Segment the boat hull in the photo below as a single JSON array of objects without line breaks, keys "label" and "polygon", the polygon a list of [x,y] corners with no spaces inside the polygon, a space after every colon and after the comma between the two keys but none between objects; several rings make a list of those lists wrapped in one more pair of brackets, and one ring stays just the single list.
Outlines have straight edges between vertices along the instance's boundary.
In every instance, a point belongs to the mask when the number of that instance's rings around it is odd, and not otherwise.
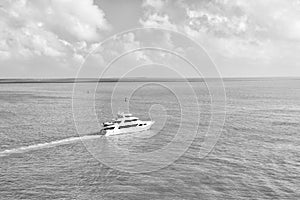
[{"label": "boat hull", "polygon": [[108,130],[106,130],[105,136],[110,136],[115,135],[128,133],[139,132],[149,130],[154,123],[154,121],[144,121],[143,123],[147,124],[146,125],[133,127],[120,129]]}]

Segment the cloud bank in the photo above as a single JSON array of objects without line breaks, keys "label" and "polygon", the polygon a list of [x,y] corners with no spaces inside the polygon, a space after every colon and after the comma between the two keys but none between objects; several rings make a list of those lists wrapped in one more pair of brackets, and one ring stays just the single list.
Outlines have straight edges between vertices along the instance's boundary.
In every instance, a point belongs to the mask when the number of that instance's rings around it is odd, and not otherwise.
[{"label": "cloud bank", "polygon": [[290,70],[295,71],[300,75],[296,69],[300,64],[298,54],[294,52],[300,52],[300,5],[298,0],[284,1],[286,0],[255,0],[251,1],[243,0],[236,0],[170,1],[156,0],[158,1],[144,1],[144,14],[140,20],[141,25],[145,27],[159,27],[170,28],[183,33],[193,38],[206,49],[215,60],[224,76],[265,76],[266,74],[284,76],[290,74]]},{"label": "cloud bank", "polygon": [[28,57],[36,55],[41,56],[59,57],[71,54],[79,46],[78,43],[98,41],[101,37],[101,32],[109,29],[109,25],[102,10],[98,6],[94,5],[92,0],[47,0],[43,1],[37,0],[14,0],[10,1],[4,1],[1,6],[0,16],[2,20],[0,22],[1,31],[0,34],[0,55],[2,59],[9,58],[10,56],[17,57]]},{"label": "cloud bank", "polygon": [[[300,50],[300,0],[203,0],[144,0],[132,2],[130,5],[140,9],[130,9],[130,14],[123,15],[136,22],[129,23],[144,27],[157,27],[180,32],[192,38],[205,48],[217,64],[223,76],[300,76],[300,60],[298,54]],[[114,10],[120,11],[118,1],[101,0],[3,0],[0,4],[0,71],[1,77],[28,77],[35,76],[39,77],[50,76],[74,76],[77,70],[87,54],[96,47],[103,40],[114,33],[116,27],[123,27],[124,21]],[[133,34],[128,34],[111,46],[111,50],[103,55],[97,55],[100,64],[105,64],[107,55],[114,55],[120,50],[140,46],[140,40]],[[174,42],[169,34],[164,34],[160,40],[160,44],[172,46]],[[151,61],[148,54],[139,52],[132,59]],[[182,53],[184,48],[173,46],[174,49],[182,49]],[[136,27],[126,27],[130,29]],[[153,37],[153,41],[158,39]]]}]

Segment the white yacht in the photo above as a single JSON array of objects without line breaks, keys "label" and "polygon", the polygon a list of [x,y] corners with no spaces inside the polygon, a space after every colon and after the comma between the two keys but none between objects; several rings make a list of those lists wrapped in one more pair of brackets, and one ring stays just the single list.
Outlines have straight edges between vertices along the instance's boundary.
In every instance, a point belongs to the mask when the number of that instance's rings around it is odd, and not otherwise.
[{"label": "white yacht", "polygon": [[113,121],[103,123],[103,127],[100,132],[102,134],[107,136],[111,135],[115,135],[125,133],[135,132],[144,131],[150,129],[151,127],[154,123],[154,121],[142,121],[138,118],[137,117],[133,117],[132,114],[118,113],[117,118],[112,120]]}]

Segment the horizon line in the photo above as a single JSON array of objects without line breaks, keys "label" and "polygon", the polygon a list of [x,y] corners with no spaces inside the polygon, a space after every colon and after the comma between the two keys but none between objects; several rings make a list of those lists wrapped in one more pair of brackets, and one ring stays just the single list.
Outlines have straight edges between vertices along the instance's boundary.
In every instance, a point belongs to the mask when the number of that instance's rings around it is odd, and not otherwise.
[{"label": "horizon line", "polygon": [[110,77],[106,77],[104,78],[0,78],[0,84],[17,83],[78,83],[101,82],[203,82],[206,80],[217,80],[221,79],[225,81],[236,80],[267,79],[300,79],[300,77],[217,77],[199,78],[195,77],[183,78],[158,77],[128,77],[122,78]]}]

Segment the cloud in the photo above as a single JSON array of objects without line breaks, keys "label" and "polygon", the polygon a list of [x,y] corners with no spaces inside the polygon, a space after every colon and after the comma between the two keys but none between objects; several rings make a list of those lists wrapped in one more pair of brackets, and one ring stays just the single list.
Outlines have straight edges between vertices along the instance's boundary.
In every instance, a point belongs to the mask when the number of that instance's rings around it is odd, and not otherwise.
[{"label": "cloud", "polygon": [[235,35],[242,35],[246,33],[248,29],[249,25],[248,18],[246,15],[240,16],[229,16],[231,17],[224,15],[216,14],[208,10],[192,10],[188,8],[187,9],[187,21],[186,23],[192,28],[199,31],[206,32],[213,34],[220,37],[229,37]]},{"label": "cloud", "polygon": [[83,52],[89,48],[77,47],[78,42],[88,42],[89,44],[100,39],[103,31],[109,30],[110,26],[106,20],[103,12],[98,6],[94,5],[92,0],[47,0],[43,1],[37,0],[13,0],[11,1],[4,1],[1,6],[0,13],[1,22],[0,23],[0,58],[24,57],[25,58],[36,56],[46,56],[58,58],[72,56],[76,56],[77,52],[85,53]]},{"label": "cloud", "polygon": [[93,4],[93,0],[52,0],[49,4],[45,5],[37,5],[37,9],[38,8],[45,11],[41,13],[41,17],[45,17],[47,25],[54,31],[71,36],[78,40],[93,41],[98,40],[100,36],[100,31],[104,31],[109,29],[109,26],[105,18],[104,12],[97,6]]},{"label": "cloud", "polygon": [[157,27],[169,29],[176,30],[176,25],[172,24],[170,21],[169,16],[165,14],[163,15],[156,13],[152,14],[150,14],[145,17],[145,19],[141,19],[140,22],[143,27]]},{"label": "cloud", "polygon": [[262,30],[257,33],[260,37],[281,40],[295,40],[300,41],[300,7],[296,0],[287,1],[281,0],[268,0],[264,1],[253,1],[241,4],[242,7],[245,11]]},{"label": "cloud", "polygon": [[159,0],[144,0],[143,4],[141,5],[144,7],[150,7],[158,10],[162,9],[164,5],[165,5],[167,1]]},{"label": "cloud", "polygon": [[143,47],[140,40],[136,37],[136,34],[132,32],[127,33],[116,36],[104,43],[99,46],[97,46],[95,51],[94,52],[94,56],[101,56],[101,59],[105,61],[106,65],[107,64],[118,57],[128,52],[130,54],[125,56],[134,64],[135,61],[151,61],[148,57],[143,51],[138,49]]},{"label": "cloud", "polygon": [[29,57],[35,55],[43,55],[53,57],[58,57],[63,55],[64,48],[57,39],[57,36],[51,32],[41,29],[35,24],[29,24],[29,23],[19,29],[15,29],[3,26],[4,30],[0,35],[1,40],[0,47],[2,49],[12,56],[15,57],[21,56],[22,57]]},{"label": "cloud", "polygon": [[250,1],[246,0],[205,0],[201,1],[193,0],[189,1],[185,0],[180,0],[176,1],[168,1],[164,2],[163,6],[155,6],[148,2],[144,9],[144,15],[140,20],[140,24],[145,27],[153,26],[164,28],[169,28],[181,32],[194,39],[205,48],[218,65],[220,65],[224,71],[232,65],[251,66],[260,66],[268,69],[272,66],[280,64],[299,67],[299,57],[296,52],[299,52],[300,32],[300,5],[299,0],[293,0],[289,1],[281,0],[267,0],[263,1],[257,0]]},{"label": "cloud", "polygon": [[165,12],[164,13],[165,7],[169,5],[169,1],[165,0],[144,0],[142,7],[144,8],[144,12],[143,17],[139,19],[139,23],[144,27],[153,27],[169,29],[176,30],[176,25],[171,22],[170,19],[169,15]]},{"label": "cloud", "polygon": [[[199,42],[225,71],[233,65],[241,66],[240,71],[248,66],[253,67],[262,65],[269,69],[273,66],[281,64],[299,68],[300,34],[300,5],[299,0],[205,0],[145,0],[141,3],[133,2],[130,6],[134,5],[133,13],[128,13],[129,19],[133,21],[132,24],[138,23],[144,27],[154,27],[174,30],[185,34]],[[4,65],[11,66],[18,66],[20,70],[26,71],[26,63],[30,64],[39,63],[44,60],[43,65],[48,66],[46,62],[57,65],[61,65],[67,70],[82,63],[87,54],[98,46],[102,39],[113,31],[110,21],[118,25],[123,24],[124,19],[119,19],[111,7],[117,6],[109,1],[105,3],[106,7],[105,12],[101,9],[102,0],[96,5],[93,0],[3,0],[0,4],[0,47],[1,73],[5,74]],[[139,35],[130,33],[115,39],[106,52],[94,55],[98,59],[99,63],[104,64],[111,58],[124,51],[143,46]],[[165,47],[172,49],[181,49],[182,53],[187,47],[177,47],[173,37],[167,34],[161,34],[156,36],[149,34],[147,40],[151,46],[156,42]],[[139,61],[150,60],[151,56],[148,52],[137,52],[130,59]],[[140,5],[143,12],[137,11]],[[105,14],[109,14],[109,22]],[[98,63],[94,67],[100,67]]]}]

